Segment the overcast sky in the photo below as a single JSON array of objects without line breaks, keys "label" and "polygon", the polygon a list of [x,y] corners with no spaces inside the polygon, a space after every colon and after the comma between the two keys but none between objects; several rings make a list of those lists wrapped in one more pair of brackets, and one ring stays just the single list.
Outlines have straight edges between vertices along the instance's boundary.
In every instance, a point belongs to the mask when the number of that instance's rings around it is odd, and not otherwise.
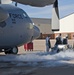
[{"label": "overcast sky", "polygon": [[[34,7],[27,5],[18,4],[18,7],[22,8],[29,16],[29,17],[38,18],[51,18],[52,16],[52,5],[47,6],[43,7]],[[61,18],[70,14],[74,13],[74,0],[59,0],[59,8],[60,18]]]}]

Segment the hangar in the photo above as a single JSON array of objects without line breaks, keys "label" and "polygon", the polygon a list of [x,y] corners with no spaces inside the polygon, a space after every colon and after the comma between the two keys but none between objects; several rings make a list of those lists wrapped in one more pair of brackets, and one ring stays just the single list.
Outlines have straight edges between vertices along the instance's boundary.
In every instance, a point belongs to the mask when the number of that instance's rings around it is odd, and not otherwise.
[{"label": "hangar", "polygon": [[51,34],[52,39],[53,38],[55,37],[53,37],[54,33],[51,28],[51,19],[39,18],[32,18],[32,20],[35,24],[40,30],[41,35],[40,38],[43,39],[49,34]]},{"label": "hangar", "polygon": [[69,37],[69,39],[74,39],[74,13],[70,14],[60,19],[60,29],[59,27],[60,31],[54,31],[54,33],[51,29],[51,19],[39,18],[31,18],[33,22],[34,22],[37,27],[39,27],[41,34],[42,35],[38,38],[44,39],[49,33],[51,35],[51,39],[54,39],[55,38],[57,34],[61,33],[63,37],[66,35],[70,36]]}]

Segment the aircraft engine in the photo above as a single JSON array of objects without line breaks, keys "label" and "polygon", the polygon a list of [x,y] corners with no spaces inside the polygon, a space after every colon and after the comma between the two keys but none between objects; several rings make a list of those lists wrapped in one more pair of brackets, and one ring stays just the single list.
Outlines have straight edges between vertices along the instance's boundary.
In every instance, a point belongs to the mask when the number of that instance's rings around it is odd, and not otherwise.
[{"label": "aircraft engine", "polygon": [[0,22],[5,21],[9,16],[7,12],[2,8],[0,6]]},{"label": "aircraft engine", "polygon": [[34,28],[33,39],[35,39],[39,37],[40,35],[40,31],[38,27],[36,26],[34,26]]}]

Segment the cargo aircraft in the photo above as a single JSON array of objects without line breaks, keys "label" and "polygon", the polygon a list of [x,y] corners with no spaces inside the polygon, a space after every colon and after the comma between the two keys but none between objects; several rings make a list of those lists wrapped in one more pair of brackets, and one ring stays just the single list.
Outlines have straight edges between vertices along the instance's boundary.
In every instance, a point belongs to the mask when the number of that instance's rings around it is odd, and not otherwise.
[{"label": "cargo aircraft", "polygon": [[18,52],[18,46],[20,46],[29,42],[30,42],[35,39],[39,37],[40,36],[40,32],[39,28],[35,26],[33,22],[32,22],[30,18],[25,11],[22,10],[22,9],[12,5],[10,3],[14,1],[14,2],[21,3],[27,5],[29,5],[37,7],[42,7],[44,6],[53,4],[53,9],[52,28],[53,31],[58,30],[59,30],[59,20],[58,5],[58,1],[56,0],[0,0],[0,52],[5,52],[5,54],[17,54]]}]

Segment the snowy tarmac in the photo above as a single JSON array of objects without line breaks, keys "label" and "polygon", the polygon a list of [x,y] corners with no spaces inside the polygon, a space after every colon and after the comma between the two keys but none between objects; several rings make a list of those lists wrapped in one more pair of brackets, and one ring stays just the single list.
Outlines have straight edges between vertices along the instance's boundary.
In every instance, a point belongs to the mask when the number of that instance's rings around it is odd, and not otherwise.
[{"label": "snowy tarmac", "polygon": [[0,75],[74,75],[74,51],[72,50],[65,50],[67,51],[62,51],[58,53],[54,53],[54,54],[51,52],[48,53],[44,52],[33,52],[29,53],[31,52],[27,53],[29,52],[22,54],[14,55],[10,54],[12,55],[4,55],[4,54],[2,55],[1,53],[0,58]]}]

